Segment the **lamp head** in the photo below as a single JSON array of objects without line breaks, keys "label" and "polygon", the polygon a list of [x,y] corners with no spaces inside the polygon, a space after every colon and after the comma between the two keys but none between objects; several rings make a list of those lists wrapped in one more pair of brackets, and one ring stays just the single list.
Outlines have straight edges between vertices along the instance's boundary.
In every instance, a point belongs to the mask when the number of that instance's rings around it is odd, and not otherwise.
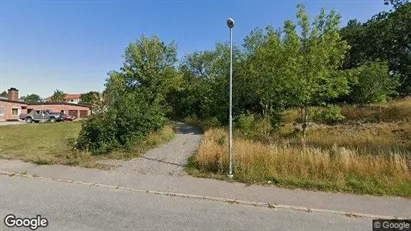
[{"label": "lamp head", "polygon": [[228,18],[227,21],[227,25],[230,29],[234,27],[234,20],[232,18]]}]

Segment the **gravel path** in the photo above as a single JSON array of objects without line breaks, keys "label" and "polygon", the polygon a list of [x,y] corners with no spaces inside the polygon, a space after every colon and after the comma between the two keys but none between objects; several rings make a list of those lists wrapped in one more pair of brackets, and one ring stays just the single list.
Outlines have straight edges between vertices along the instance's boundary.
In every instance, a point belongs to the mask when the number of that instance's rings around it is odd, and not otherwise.
[{"label": "gravel path", "polygon": [[185,174],[183,170],[188,158],[196,151],[201,140],[202,134],[200,129],[189,125],[177,122],[176,125],[176,137],[171,141],[156,148],[152,149],[140,157],[126,161],[122,160],[114,160],[104,161],[105,164],[117,165],[118,166],[114,171],[117,173],[134,173],[156,175],[165,175],[180,176]]}]

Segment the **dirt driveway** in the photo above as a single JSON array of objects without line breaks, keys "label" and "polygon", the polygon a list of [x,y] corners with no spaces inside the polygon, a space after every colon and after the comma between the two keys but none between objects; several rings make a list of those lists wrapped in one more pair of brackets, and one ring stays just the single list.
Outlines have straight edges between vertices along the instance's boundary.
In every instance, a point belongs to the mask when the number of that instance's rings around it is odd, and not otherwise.
[{"label": "dirt driveway", "polygon": [[188,158],[196,151],[201,140],[202,134],[200,129],[192,126],[181,123],[176,123],[176,136],[172,141],[162,145],[149,151],[140,157],[128,161],[122,160],[106,160],[101,163],[118,166],[114,171],[120,173],[133,173],[157,175],[171,175],[173,176],[184,175],[183,168]]}]

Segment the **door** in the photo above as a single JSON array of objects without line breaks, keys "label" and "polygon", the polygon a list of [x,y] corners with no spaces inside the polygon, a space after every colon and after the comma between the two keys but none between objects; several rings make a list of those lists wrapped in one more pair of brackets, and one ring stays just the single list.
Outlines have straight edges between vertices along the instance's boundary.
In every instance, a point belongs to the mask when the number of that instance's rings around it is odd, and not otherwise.
[{"label": "door", "polygon": [[35,121],[36,120],[42,119],[42,111],[39,110],[35,110],[32,115],[32,117]]},{"label": "door", "polygon": [[69,110],[68,113],[69,115],[75,118],[78,118],[78,111],[76,110]]},{"label": "door", "polygon": [[88,111],[86,110],[80,110],[80,118],[87,118],[88,116]]}]

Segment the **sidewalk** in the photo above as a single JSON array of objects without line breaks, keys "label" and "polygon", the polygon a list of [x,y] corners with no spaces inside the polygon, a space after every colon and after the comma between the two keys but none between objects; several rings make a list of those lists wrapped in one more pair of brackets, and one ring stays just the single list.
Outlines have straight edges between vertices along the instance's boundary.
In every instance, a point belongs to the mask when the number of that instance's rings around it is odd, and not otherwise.
[{"label": "sidewalk", "polygon": [[49,166],[40,166],[15,160],[0,160],[0,171],[4,172],[25,173],[29,175],[33,175],[61,179],[73,180],[115,186],[120,186],[134,189],[145,190],[151,190],[208,196],[274,204],[307,207],[313,209],[322,209],[375,215],[382,216],[389,216],[411,218],[411,200],[397,197],[382,197],[336,193],[315,192],[311,191],[283,189],[275,187],[255,186],[248,186],[238,183],[232,183],[209,179],[196,178],[188,176],[169,176],[153,174],[139,174],[127,173],[119,174],[112,171],[108,171],[55,165]]}]

